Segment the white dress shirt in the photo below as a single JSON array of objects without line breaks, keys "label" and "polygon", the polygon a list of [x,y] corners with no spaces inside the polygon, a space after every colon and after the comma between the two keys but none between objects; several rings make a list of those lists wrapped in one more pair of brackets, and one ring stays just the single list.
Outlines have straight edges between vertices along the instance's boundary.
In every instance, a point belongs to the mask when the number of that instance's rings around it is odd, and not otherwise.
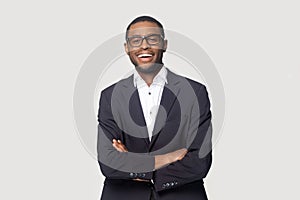
[{"label": "white dress shirt", "polygon": [[135,69],[134,72],[134,86],[137,87],[142,108],[147,127],[149,136],[149,140],[151,141],[152,134],[156,117],[160,103],[164,86],[167,82],[167,71],[165,67],[166,66],[163,66],[157,75],[153,78],[153,82],[149,87],[147,84],[141,77]]}]

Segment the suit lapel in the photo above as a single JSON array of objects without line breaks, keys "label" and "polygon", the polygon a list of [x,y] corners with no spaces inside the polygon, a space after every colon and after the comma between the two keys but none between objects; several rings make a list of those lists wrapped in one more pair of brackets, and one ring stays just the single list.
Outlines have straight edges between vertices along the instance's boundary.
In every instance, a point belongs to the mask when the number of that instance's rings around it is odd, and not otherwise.
[{"label": "suit lapel", "polygon": [[132,96],[128,97],[132,99],[126,99],[126,100],[131,102],[134,105],[130,105],[128,109],[129,109],[129,113],[133,114],[132,115],[131,117],[135,119],[134,121],[136,122],[137,126],[139,126],[143,127],[142,130],[143,131],[140,135],[147,147],[149,146],[150,142],[148,135],[149,135],[148,132],[145,119],[140,100],[138,92],[138,91],[135,86],[134,88],[133,81],[133,75],[132,75],[123,81],[123,90],[120,91],[125,95],[123,96],[128,96],[128,94],[132,94]]},{"label": "suit lapel", "polygon": [[153,147],[160,136],[161,131],[164,126],[168,116],[180,91],[180,80],[177,75],[172,72],[167,68],[167,76],[168,84],[165,84],[160,104],[154,125],[152,137],[150,142],[149,138],[145,136],[150,134],[148,132],[143,112],[139,96],[138,91],[133,84],[133,75],[124,80],[123,85],[124,90],[120,91],[124,93],[124,96],[129,96],[125,94],[133,94],[131,98],[134,105],[129,107],[131,113],[133,113],[135,118],[138,119],[140,123],[137,124],[140,126],[144,126],[144,129],[145,133],[141,133],[141,137],[142,137],[147,147],[149,147],[149,151]]},{"label": "suit lapel", "polygon": [[168,84],[165,84],[165,86],[163,91],[159,109],[156,118],[155,122],[152,136],[149,149],[151,149],[154,145],[157,140],[160,136],[161,131],[165,125],[165,123],[169,114],[180,91],[180,87],[179,86],[180,80],[179,80],[177,75],[172,72],[168,69],[166,70],[168,71],[167,76]]}]

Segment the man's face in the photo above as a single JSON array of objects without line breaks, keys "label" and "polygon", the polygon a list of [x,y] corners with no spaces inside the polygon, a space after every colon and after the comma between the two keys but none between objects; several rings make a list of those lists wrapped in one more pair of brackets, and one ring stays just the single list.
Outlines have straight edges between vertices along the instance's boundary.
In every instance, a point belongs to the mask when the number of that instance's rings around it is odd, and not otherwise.
[{"label": "man's face", "polygon": [[167,47],[167,41],[163,39],[161,34],[161,30],[155,23],[144,21],[145,22],[140,22],[133,24],[128,32],[128,38],[125,44],[125,51],[129,56],[131,61],[135,66],[138,71],[145,73],[152,73],[156,71],[158,64],[162,64],[162,60],[163,54]]}]

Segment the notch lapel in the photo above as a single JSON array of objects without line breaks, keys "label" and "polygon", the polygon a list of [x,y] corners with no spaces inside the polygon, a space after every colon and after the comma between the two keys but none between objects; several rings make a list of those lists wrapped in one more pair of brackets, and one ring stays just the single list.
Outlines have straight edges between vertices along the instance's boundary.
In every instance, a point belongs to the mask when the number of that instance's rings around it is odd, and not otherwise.
[{"label": "notch lapel", "polygon": [[[140,138],[143,139],[148,149],[150,143],[149,136],[144,115],[139,96],[138,91],[134,86],[133,83],[133,75],[132,75],[126,79],[123,80],[123,89],[119,92],[123,93],[122,97],[123,96],[127,98],[124,100],[129,102],[129,110],[130,116],[136,124],[136,126],[139,126],[143,128],[138,130],[143,131],[138,134],[139,136],[140,134]],[[129,97],[129,94],[133,94],[131,95]]]},{"label": "notch lapel", "polygon": [[153,149],[152,148],[157,140],[160,136],[161,131],[165,125],[166,122],[170,112],[174,105],[174,103],[180,91],[180,87],[179,86],[180,80],[177,75],[172,72],[167,68],[168,74],[167,72],[167,76],[168,84],[165,84],[160,104],[157,115],[155,121],[154,127],[149,149]]}]

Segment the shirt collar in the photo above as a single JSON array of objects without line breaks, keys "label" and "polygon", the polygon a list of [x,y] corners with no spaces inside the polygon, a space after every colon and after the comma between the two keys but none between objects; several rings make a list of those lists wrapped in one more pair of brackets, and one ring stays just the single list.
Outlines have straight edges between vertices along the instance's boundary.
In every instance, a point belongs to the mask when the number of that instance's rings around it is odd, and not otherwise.
[{"label": "shirt collar", "polygon": [[[152,85],[153,84],[159,85],[163,86],[164,84],[168,84],[167,77],[167,71],[165,66],[163,65],[158,74],[154,77]],[[139,74],[136,70],[134,70],[134,74],[133,81],[134,87],[135,87],[139,88],[147,85],[146,83]]]}]

